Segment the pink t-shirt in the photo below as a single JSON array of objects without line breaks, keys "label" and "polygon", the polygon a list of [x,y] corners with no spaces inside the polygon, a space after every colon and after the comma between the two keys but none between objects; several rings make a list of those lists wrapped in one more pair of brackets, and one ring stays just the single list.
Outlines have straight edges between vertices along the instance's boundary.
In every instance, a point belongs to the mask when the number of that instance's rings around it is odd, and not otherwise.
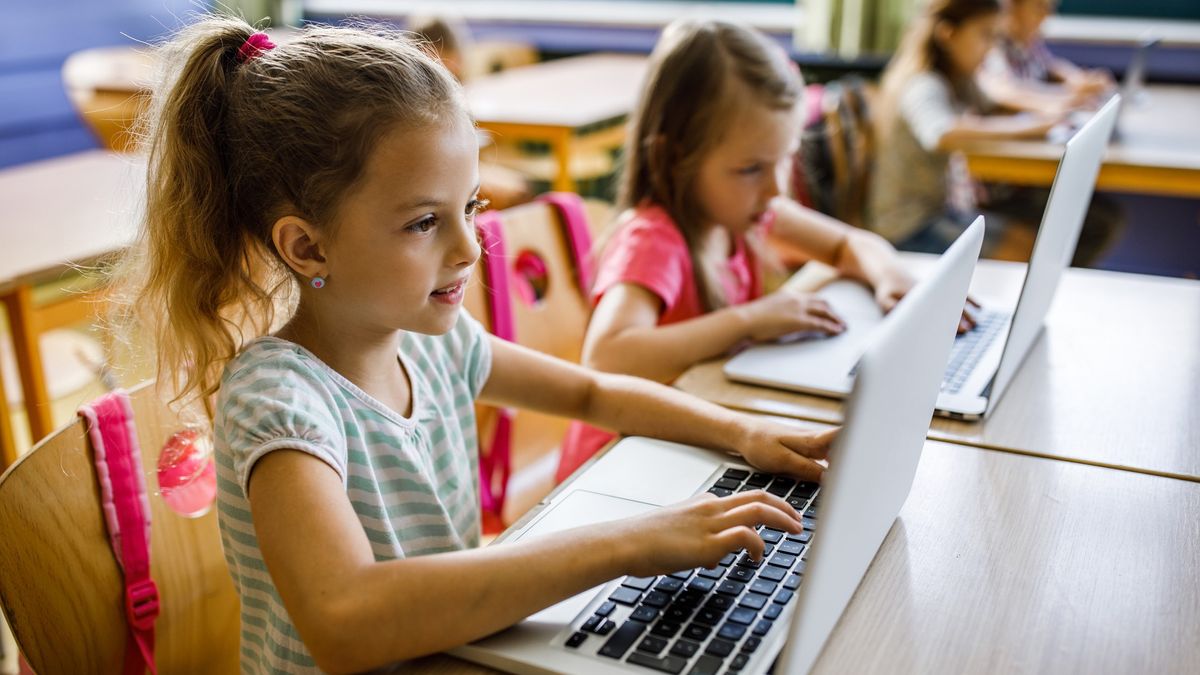
[{"label": "pink t-shirt", "polygon": [[[704,313],[695,281],[693,263],[684,237],[667,212],[659,206],[648,205],[637,208],[627,221],[612,237],[601,256],[592,292],[593,304],[598,303],[604,293],[619,283],[631,283],[641,286],[656,295],[664,304],[657,325],[666,325],[699,317]],[[739,305],[763,295],[758,261],[742,236],[734,236],[733,250],[720,274],[727,305]],[[556,476],[559,481],[563,480],[613,438],[612,434],[579,422],[573,422],[564,441],[560,463]],[[774,212],[769,211],[763,227],[769,227],[774,219]]]}]

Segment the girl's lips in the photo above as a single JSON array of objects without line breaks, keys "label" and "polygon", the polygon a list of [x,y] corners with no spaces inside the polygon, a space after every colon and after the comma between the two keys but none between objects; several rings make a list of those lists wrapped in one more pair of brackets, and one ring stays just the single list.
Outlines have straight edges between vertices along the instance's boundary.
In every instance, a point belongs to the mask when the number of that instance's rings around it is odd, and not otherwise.
[{"label": "girl's lips", "polygon": [[436,301],[448,304],[457,304],[461,302],[465,294],[465,286],[468,279],[464,278],[451,285],[435,291],[431,293],[431,297]]}]

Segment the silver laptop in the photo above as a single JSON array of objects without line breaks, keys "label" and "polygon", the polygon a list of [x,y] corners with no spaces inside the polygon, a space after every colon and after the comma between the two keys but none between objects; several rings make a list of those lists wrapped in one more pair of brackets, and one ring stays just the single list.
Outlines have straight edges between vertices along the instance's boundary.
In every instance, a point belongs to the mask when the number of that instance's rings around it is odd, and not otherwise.
[{"label": "silver laptop", "polygon": [[931,275],[891,313],[864,354],[843,429],[833,447],[823,486],[756,472],[735,457],[708,450],[643,438],[625,438],[562,486],[527,519],[503,534],[498,543],[552,535],[565,529],[644,513],[706,491],[721,495],[760,487],[785,499],[804,514],[804,531],[796,535],[760,527],[768,549],[761,563],[732,552],[717,565],[651,578],[622,578],[559,603],[498,634],[452,651],[455,655],[515,673],[764,673],[782,651],[777,673],[806,673],[812,666],[905,501],[912,484],[945,363],[983,238],[982,217],[944,254]]},{"label": "silver laptop", "polygon": [[[1062,274],[1071,260],[1094,188],[1099,168],[1115,123],[1120,100],[1119,94],[1103,106],[1067,144],[1055,177],[1016,307],[1009,311],[991,308],[978,313],[978,326],[955,339],[937,405],[938,414],[963,419],[979,419],[992,411],[1039,333]],[[838,336],[780,344],[760,344],[743,351],[725,364],[724,373],[730,380],[841,398],[851,390],[856,363],[883,318],[869,289],[855,282],[839,279],[818,292],[845,321],[848,328]],[[994,307],[983,299],[985,307]]]}]

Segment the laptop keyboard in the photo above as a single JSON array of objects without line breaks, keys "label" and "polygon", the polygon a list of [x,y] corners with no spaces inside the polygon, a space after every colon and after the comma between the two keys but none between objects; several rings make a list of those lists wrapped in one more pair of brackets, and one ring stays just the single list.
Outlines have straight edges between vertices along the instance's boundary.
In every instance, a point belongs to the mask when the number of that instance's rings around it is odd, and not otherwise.
[{"label": "laptop keyboard", "polygon": [[782,498],[803,514],[803,532],[796,534],[761,526],[757,528],[766,545],[762,561],[755,562],[744,552],[727,554],[715,567],[686,570],[658,577],[627,577],[592,613],[584,616],[564,645],[576,649],[591,640],[604,639],[597,656],[668,673],[697,675],[738,672],[743,669],[793,598],[802,580],[819,508],[819,484],[739,469],[728,469],[707,491],[720,496],[761,488]]},{"label": "laptop keyboard", "polygon": [[[941,390],[947,393],[959,393],[967,379],[991,344],[1005,330],[1010,315],[1006,312],[990,310],[984,310],[976,315],[976,326],[969,331],[957,336],[952,347],[948,364],[943,379]],[[857,373],[859,363],[856,362],[847,375],[854,377]]]},{"label": "laptop keyboard", "polygon": [[1008,313],[997,311],[984,310],[977,315],[975,328],[957,337],[952,348],[948,365],[943,380],[942,390],[949,393],[958,393],[971,373],[990,345],[1007,325]]}]

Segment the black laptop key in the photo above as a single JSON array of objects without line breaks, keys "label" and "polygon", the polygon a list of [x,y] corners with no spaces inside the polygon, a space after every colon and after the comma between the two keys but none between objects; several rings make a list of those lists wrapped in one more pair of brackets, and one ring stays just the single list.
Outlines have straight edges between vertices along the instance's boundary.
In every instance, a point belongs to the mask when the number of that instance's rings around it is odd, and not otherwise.
[{"label": "black laptop key", "polygon": [[808,544],[812,538],[812,532],[808,531],[805,531],[798,534],[790,534],[786,537],[788,541],[796,542],[802,544]]},{"label": "black laptop key", "polygon": [[689,658],[694,655],[699,649],[699,644],[688,640],[680,639],[671,648],[670,653],[673,655]]},{"label": "black laptop key", "polygon": [[616,626],[615,622],[609,619],[605,619],[600,625],[596,627],[595,632],[599,635],[608,635]]},{"label": "black laptop key", "polygon": [[705,654],[700,657],[689,672],[689,675],[714,675],[719,672],[723,664],[723,660],[715,656],[709,654]]},{"label": "black laptop key", "polygon": [[641,592],[635,589],[622,586],[615,590],[609,597],[610,600],[616,603],[633,606],[637,603],[641,596]]},{"label": "black laptop key", "polygon": [[572,648],[576,648],[585,642],[588,636],[587,633],[580,631],[576,631],[566,641],[566,646]]},{"label": "black laptop key", "polygon": [[713,568],[702,568],[696,576],[711,580],[716,580],[722,578],[726,572],[726,568],[719,565]]},{"label": "black laptop key", "polygon": [[673,594],[683,588],[684,582],[678,579],[669,577],[665,577],[655,585],[654,590],[669,594]]},{"label": "black laptop key", "polygon": [[794,487],[797,483],[794,479],[784,476],[776,476],[768,487],[768,491],[778,495],[780,490],[782,492],[782,496],[786,496]]},{"label": "black laptop key", "polygon": [[651,634],[666,638],[674,637],[680,630],[682,626],[679,623],[667,621],[658,621],[651,630]]},{"label": "black laptop key", "polygon": [[739,607],[747,608],[756,611],[762,609],[766,604],[768,600],[768,596],[751,592],[747,592],[741,599],[739,603]]},{"label": "black laptop key", "polygon": [[630,620],[623,623],[600,649],[597,654],[620,660],[629,649],[645,630],[647,626],[645,623]]},{"label": "black laptop key", "polygon": [[660,609],[666,607],[671,601],[671,597],[667,594],[656,590],[648,593],[642,601],[643,605]]},{"label": "black laptop key", "polygon": [[741,481],[730,478],[720,478],[713,486],[732,491],[737,489],[741,485]]},{"label": "black laptop key", "polygon": [[745,667],[749,660],[749,655],[745,653],[738,653],[731,661],[728,667],[728,671],[736,672],[740,671]]},{"label": "black laptop key", "polygon": [[786,501],[792,508],[799,512],[803,512],[808,502],[808,499],[793,496],[788,498]]},{"label": "black laptop key", "polygon": [[771,595],[777,589],[777,584],[772,581],[764,579],[756,579],[750,586],[750,592],[759,593],[765,595]]},{"label": "black laptop key", "polygon": [[768,565],[759,572],[759,577],[765,579],[776,582],[782,581],[787,574],[787,570],[783,568],[774,566]]},{"label": "black laptop key", "polygon": [[735,643],[730,641],[718,638],[714,638],[707,646],[705,650],[706,654],[722,657],[727,656],[734,651]]},{"label": "black laptop key", "polygon": [[776,603],[785,604],[791,600],[795,592],[785,589],[776,594],[774,601]]},{"label": "black laptop key", "polygon": [[764,542],[768,544],[776,544],[783,538],[784,533],[778,530],[771,528],[763,528],[759,533]]},{"label": "black laptop key", "polygon": [[745,633],[747,629],[746,625],[735,623],[730,621],[725,623],[718,632],[718,638],[735,642],[741,638]]},{"label": "black laptop key", "polygon": [[731,612],[729,616],[729,621],[746,625],[751,624],[757,617],[757,610],[744,608],[739,607]]},{"label": "black laptop key", "polygon": [[727,567],[733,564],[737,558],[736,554],[732,553],[728,553],[720,560],[718,564],[723,567]]},{"label": "black laptop key", "polygon": [[797,590],[799,586],[801,581],[801,577],[796,574],[791,574],[784,582],[784,588],[792,591]]},{"label": "black laptop key", "polygon": [[810,531],[815,530],[816,526],[816,521],[813,519],[805,517],[806,518],[802,518],[803,529],[806,531]]},{"label": "black laptop key", "polygon": [[702,642],[708,638],[712,631],[712,627],[697,622],[693,622],[684,630],[683,637],[700,642]]},{"label": "black laptop key", "polygon": [[734,600],[732,597],[723,595],[715,595],[708,598],[704,605],[704,609],[711,609],[723,612],[733,606]]},{"label": "black laptop key", "polygon": [[693,612],[692,608],[676,604],[673,604],[666,609],[664,613],[664,618],[669,621],[680,623],[684,622],[691,616]]},{"label": "black laptop key", "polygon": [[724,581],[717,587],[716,592],[719,594],[731,596],[738,596],[744,589],[746,584],[728,579]]},{"label": "black laptop key", "polygon": [[686,588],[676,596],[674,604],[681,606],[689,607],[693,608],[697,606],[703,601],[705,594],[698,591],[692,588]]},{"label": "black laptop key", "polygon": [[643,605],[635,609],[630,616],[631,619],[648,623],[652,622],[658,617],[659,613],[658,609]]},{"label": "black laptop key", "polygon": [[755,570],[748,567],[739,566],[732,567],[725,583],[728,583],[730,580],[738,582],[747,583],[751,581],[755,575]]},{"label": "black laptop key", "polygon": [[783,553],[778,553],[769,559],[769,564],[775,566],[785,568],[790,568],[797,560],[796,556]]},{"label": "black laptop key", "polygon": [[[688,590],[693,590],[699,593],[708,594],[716,585],[716,581],[710,578],[699,577],[692,580],[688,585]],[[723,572],[725,568],[718,568]]]},{"label": "black laptop key", "polygon": [[761,637],[766,635],[773,625],[773,621],[764,618],[757,623],[753,630],[753,635]]},{"label": "black laptop key", "polygon": [[794,496],[802,497],[806,499],[811,499],[816,492],[819,486],[819,483],[809,482],[799,482],[793,492]]},{"label": "black laptop key", "polygon": [[602,616],[595,615],[588,617],[582,625],[581,630],[590,632],[594,632],[597,627],[599,626],[601,621],[604,620]]},{"label": "black laptop key", "polygon": [[818,517],[819,507],[815,503],[805,512],[805,516],[807,517],[816,519]]},{"label": "black laptop key", "polygon": [[605,601],[595,610],[595,614],[605,617],[612,613],[616,606],[612,601]]},{"label": "black laptop key", "polygon": [[696,615],[693,625],[700,624],[710,626],[714,626],[719,623],[724,614],[724,610],[708,608],[702,608]]},{"label": "black laptop key", "polygon": [[765,619],[773,620],[779,617],[783,609],[783,604],[772,603],[772,605],[765,611],[763,615]]},{"label": "black laptop key", "polygon": [[723,477],[735,480],[740,482],[745,480],[750,476],[750,472],[742,469],[731,468],[724,471]]},{"label": "black laptop key", "polygon": [[639,591],[644,591],[648,589],[653,585],[657,578],[658,577],[631,577],[633,576],[624,578],[621,585],[625,587],[637,589]]},{"label": "black laptop key", "polygon": [[741,556],[738,561],[738,567],[745,567],[753,569],[757,569],[761,566],[762,562],[761,560],[755,561],[748,553]]},{"label": "black laptop key", "polygon": [[778,552],[790,555],[797,556],[803,551],[804,546],[798,542],[790,541],[785,541],[778,545]]},{"label": "black laptop key", "polygon": [[745,653],[752,653],[761,645],[761,638],[753,636],[751,636],[742,643],[741,651]]},{"label": "black laptop key", "polygon": [[800,562],[794,568],[793,572],[799,575],[803,575],[806,571],[806,561],[802,558]]},{"label": "black laptop key", "polygon": [[686,660],[675,656],[668,655],[661,657],[656,657],[640,652],[634,652],[627,660],[626,662],[650,668],[661,672],[670,673],[674,675],[680,674],[687,664]]},{"label": "black laptop key", "polygon": [[637,650],[653,654],[657,654],[663,651],[669,644],[667,640],[653,636],[647,636],[638,645]]},{"label": "black laptop key", "polygon": [[747,484],[758,488],[764,487],[770,483],[772,478],[771,474],[759,473],[756,472],[747,479]]},{"label": "black laptop key", "polygon": [[727,497],[733,494],[733,491],[729,489],[716,486],[713,486],[706,491],[719,497]]}]

